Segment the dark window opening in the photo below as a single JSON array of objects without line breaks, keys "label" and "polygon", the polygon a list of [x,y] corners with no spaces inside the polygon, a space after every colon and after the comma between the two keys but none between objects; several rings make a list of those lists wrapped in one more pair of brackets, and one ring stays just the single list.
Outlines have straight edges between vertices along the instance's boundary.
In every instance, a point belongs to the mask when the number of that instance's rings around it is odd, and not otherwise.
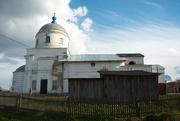
[{"label": "dark window opening", "polygon": [[41,81],[40,90],[40,94],[47,94],[47,84],[48,80],[46,79],[42,79]]},{"label": "dark window opening", "polygon": [[38,45],[39,41],[40,40],[36,39],[36,48]]},{"label": "dark window opening", "polygon": [[134,65],[137,64],[133,61],[130,61],[129,64],[130,65]]},{"label": "dark window opening", "polygon": [[46,43],[50,43],[50,36],[46,36]]},{"label": "dark window opening", "polygon": [[91,62],[91,67],[95,67],[95,62]]}]

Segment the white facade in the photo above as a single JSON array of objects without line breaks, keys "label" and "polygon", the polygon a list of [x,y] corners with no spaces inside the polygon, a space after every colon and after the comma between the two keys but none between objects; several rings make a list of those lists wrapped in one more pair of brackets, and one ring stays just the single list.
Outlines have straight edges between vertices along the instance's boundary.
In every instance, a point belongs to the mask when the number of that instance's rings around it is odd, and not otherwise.
[{"label": "white facade", "polygon": [[144,56],[140,54],[109,54],[75,55],[71,55],[68,51],[69,37],[67,33],[63,27],[55,23],[56,19],[54,15],[52,23],[47,24],[42,27],[36,35],[36,43],[35,48],[27,49],[27,54],[25,55],[26,63],[22,68],[16,70],[13,74],[13,88],[14,92],[21,93],[30,93],[28,92],[37,93],[68,93],[68,79],[73,78],[100,78],[98,71],[104,69],[112,71],[131,70],[142,70],[150,72],[159,73],[163,73],[159,77],[159,83],[164,83],[164,68],[160,66],[152,65],[144,65]]},{"label": "white facade", "polygon": [[59,88],[56,90],[52,90],[52,81],[54,80],[58,80],[57,77],[52,75],[52,66],[54,62],[54,60],[58,57],[63,59],[67,54],[67,49],[63,48],[47,48],[49,49],[41,48],[34,48],[32,49],[28,49],[27,51],[27,55],[25,55],[26,62],[25,75],[25,80],[26,80],[24,84],[23,91],[27,93],[32,86],[32,81],[34,80],[38,81],[37,82],[36,86],[37,85],[35,90],[32,90],[33,93],[37,93],[41,91],[40,90],[41,80],[46,79],[47,81],[47,92],[52,93],[58,92],[59,93],[63,91]]}]

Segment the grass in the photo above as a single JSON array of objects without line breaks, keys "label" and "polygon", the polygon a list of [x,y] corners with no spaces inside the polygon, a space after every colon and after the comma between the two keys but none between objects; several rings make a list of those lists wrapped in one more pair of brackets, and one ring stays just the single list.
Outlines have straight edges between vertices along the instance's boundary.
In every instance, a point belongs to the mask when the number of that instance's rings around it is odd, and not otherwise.
[{"label": "grass", "polygon": [[65,109],[65,102],[63,101],[51,101],[41,100],[43,101],[39,100],[33,100],[35,99],[31,100],[27,99],[22,99],[21,102],[21,108],[32,109],[36,110],[47,111],[47,110],[50,111],[64,111]]},{"label": "grass", "polygon": [[0,114],[0,121],[69,121],[68,117],[64,114],[53,113],[39,112],[34,113],[32,112],[19,112],[17,113],[1,111]]},{"label": "grass", "polygon": [[128,118],[114,119],[109,119],[96,117],[86,118],[88,117],[78,118],[70,119],[67,115],[63,114],[42,112],[35,112],[37,113],[31,112],[22,112],[16,113],[10,112],[0,111],[0,121],[180,121],[180,112],[178,111],[172,110],[174,111],[164,112],[157,113],[141,118],[136,117],[132,118]]}]

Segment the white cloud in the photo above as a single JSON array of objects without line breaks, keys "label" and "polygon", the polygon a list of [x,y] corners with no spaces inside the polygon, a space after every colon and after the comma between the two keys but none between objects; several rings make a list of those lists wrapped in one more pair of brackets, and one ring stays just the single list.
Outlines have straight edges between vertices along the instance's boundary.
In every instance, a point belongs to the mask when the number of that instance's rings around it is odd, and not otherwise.
[{"label": "white cloud", "polygon": [[174,68],[176,72],[176,74],[179,74],[180,76],[180,66],[175,66]]},{"label": "white cloud", "polygon": [[144,0],[143,3],[145,3],[147,5],[151,6],[155,8],[162,9],[162,6],[159,4],[148,0]]},{"label": "white cloud", "polygon": [[91,29],[93,22],[90,18],[86,18],[81,24],[81,28],[82,27],[84,31],[89,32]]},{"label": "white cloud", "polygon": [[178,56],[180,57],[180,50],[176,48],[169,48],[168,51],[173,54],[173,55]]},{"label": "white cloud", "polygon": [[74,16],[86,16],[88,12],[88,8],[87,10],[86,6],[79,6],[78,8],[73,10],[74,14]]}]

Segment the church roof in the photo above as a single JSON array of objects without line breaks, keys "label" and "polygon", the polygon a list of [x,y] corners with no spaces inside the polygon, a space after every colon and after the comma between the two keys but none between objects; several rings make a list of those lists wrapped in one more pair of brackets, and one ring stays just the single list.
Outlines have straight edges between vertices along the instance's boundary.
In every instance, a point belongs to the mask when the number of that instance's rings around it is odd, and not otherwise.
[{"label": "church roof", "polygon": [[48,33],[53,31],[57,31],[66,33],[67,34],[66,30],[64,29],[65,28],[60,25],[56,23],[56,17],[54,12],[54,16],[52,18],[52,22],[44,25],[44,27],[43,25],[37,34],[43,32]]},{"label": "church roof", "polygon": [[25,70],[25,65],[23,65],[21,66],[14,71],[16,72],[24,72]]},{"label": "church roof", "polygon": [[60,25],[56,23],[47,23],[49,24],[44,24],[46,25],[42,26],[38,33],[44,32],[57,31],[61,31],[65,33],[67,33],[65,29]]},{"label": "church roof", "polygon": [[79,62],[94,61],[122,61],[127,59],[120,57],[115,54],[83,54],[81,55],[74,55],[70,56],[65,60],[63,61],[72,62]]},{"label": "church roof", "polygon": [[145,56],[140,53],[118,53],[117,55],[121,57],[143,57]]}]

